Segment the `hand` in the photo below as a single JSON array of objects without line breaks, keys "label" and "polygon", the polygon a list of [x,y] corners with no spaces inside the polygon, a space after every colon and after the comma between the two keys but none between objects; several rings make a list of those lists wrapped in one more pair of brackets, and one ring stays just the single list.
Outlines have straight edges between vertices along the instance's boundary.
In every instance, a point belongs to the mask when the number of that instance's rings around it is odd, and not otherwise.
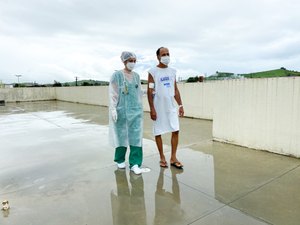
[{"label": "hand", "polygon": [[180,108],[179,106],[179,117],[183,117],[184,115],[184,110],[182,105]]},{"label": "hand", "polygon": [[118,116],[117,113],[116,109],[112,109],[111,112],[111,114],[113,122],[115,122],[116,124]]},{"label": "hand", "polygon": [[151,119],[155,121],[157,117],[155,109],[154,108],[150,110],[150,115]]}]

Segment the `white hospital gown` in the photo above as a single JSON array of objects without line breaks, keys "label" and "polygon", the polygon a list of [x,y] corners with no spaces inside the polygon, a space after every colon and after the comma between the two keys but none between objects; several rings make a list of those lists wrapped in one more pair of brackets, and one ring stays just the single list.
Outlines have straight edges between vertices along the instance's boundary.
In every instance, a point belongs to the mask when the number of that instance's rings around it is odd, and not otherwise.
[{"label": "white hospital gown", "polygon": [[157,119],[153,124],[153,133],[155,136],[171,132],[178,131],[179,129],[179,124],[178,111],[176,103],[174,98],[175,94],[176,70],[168,67],[164,68],[155,67],[151,69],[150,68],[149,72],[152,76],[154,80],[155,84],[154,107],[156,111],[157,115]]}]

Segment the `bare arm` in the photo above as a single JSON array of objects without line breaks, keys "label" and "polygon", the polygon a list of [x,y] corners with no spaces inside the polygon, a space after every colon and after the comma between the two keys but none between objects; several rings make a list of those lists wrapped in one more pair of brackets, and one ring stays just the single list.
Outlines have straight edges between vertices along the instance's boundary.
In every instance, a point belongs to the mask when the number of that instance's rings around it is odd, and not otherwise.
[{"label": "bare arm", "polygon": [[149,72],[148,77],[148,85],[147,89],[148,101],[150,109],[150,116],[152,120],[156,120],[156,112],[153,101],[153,95],[154,87],[149,87],[150,83],[155,84],[154,80],[151,74]]},{"label": "bare arm", "polygon": [[174,96],[176,101],[179,106],[179,116],[182,117],[184,116],[184,111],[181,98],[179,90],[178,89],[176,81],[175,84],[175,96]]}]

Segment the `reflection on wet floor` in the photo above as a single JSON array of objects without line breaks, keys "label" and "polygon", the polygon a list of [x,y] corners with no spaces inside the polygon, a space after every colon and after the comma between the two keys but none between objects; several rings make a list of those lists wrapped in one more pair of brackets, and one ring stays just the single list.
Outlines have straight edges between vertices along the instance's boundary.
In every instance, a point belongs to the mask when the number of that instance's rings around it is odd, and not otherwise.
[{"label": "reflection on wet floor", "polygon": [[[184,224],[184,221],[182,221],[183,215],[185,213],[181,206],[180,187],[177,178],[177,174],[183,173],[183,170],[171,169],[172,179],[172,189],[167,191],[164,187],[164,173],[165,169],[161,168],[157,182],[155,196],[155,212],[154,223],[155,225],[164,224]],[[168,214],[170,216],[164,216]]]},{"label": "reflection on wet floor", "polygon": [[118,169],[114,171],[115,175],[117,189],[115,193],[112,189],[111,196],[112,216],[114,225],[121,225],[138,224],[143,225],[147,224],[146,219],[146,213],[144,193],[144,183],[142,175],[136,175],[129,171],[130,181],[130,186],[127,178],[127,174],[126,170],[122,169]]},{"label": "reflection on wet floor", "polygon": [[[211,121],[206,121],[184,118],[180,120],[181,124],[180,142],[178,156],[185,166],[183,171],[172,168],[163,169],[159,167],[159,158],[151,132],[151,122],[147,112],[144,118],[144,166],[151,168],[151,172],[138,176],[130,173],[129,169],[117,170],[113,160],[113,151],[108,143],[107,108],[72,103],[51,101],[49,102],[9,103],[0,107],[0,170],[0,200],[8,199],[11,206],[9,211],[2,211],[0,218],[0,225],[49,224],[61,225],[70,224],[188,224],[198,225],[209,224],[251,225],[261,224],[299,224],[300,197],[299,191],[300,160],[292,158],[215,142],[211,140]],[[170,157],[169,135],[164,136],[166,157]]]}]

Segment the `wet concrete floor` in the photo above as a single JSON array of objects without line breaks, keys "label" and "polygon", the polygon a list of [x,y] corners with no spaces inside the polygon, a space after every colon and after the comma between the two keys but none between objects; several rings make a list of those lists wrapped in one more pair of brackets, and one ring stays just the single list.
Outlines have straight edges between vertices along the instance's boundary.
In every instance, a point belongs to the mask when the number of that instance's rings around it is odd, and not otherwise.
[{"label": "wet concrete floor", "polygon": [[[149,115],[145,112],[144,125],[144,161],[143,166],[151,168],[151,172],[139,176],[132,174],[128,169],[119,171],[113,161],[114,150],[108,145],[108,128],[107,107],[102,107],[56,101],[11,103],[0,107],[0,200],[8,200],[11,207],[8,211],[1,211],[0,225],[96,225],[157,224],[226,225],[261,225],[265,224],[288,225],[300,225],[300,159],[220,143],[212,141],[212,121],[185,118],[181,119],[180,143],[178,157],[184,165],[183,171],[172,168],[163,169],[159,167],[159,157],[153,139]],[[164,140],[166,156],[170,158],[170,135],[165,135]]]}]

